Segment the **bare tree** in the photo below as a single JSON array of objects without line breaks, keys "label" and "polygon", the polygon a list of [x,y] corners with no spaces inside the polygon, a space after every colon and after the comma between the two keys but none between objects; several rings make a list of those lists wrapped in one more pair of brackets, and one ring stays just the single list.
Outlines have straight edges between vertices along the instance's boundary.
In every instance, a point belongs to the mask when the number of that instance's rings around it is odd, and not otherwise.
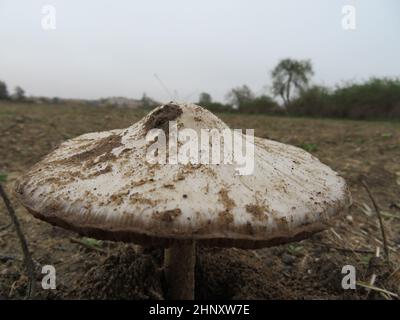
[{"label": "bare tree", "polygon": [[4,99],[8,99],[9,97],[9,96],[6,83],[2,81],[0,81],[0,100]]},{"label": "bare tree", "polygon": [[282,99],[286,108],[290,103],[292,94],[294,90],[303,90],[308,84],[312,75],[314,74],[311,62],[310,60],[296,60],[288,58],[280,61],[277,66],[273,69],[271,73],[273,81],[272,89],[275,96],[280,96]]},{"label": "bare tree", "polygon": [[14,95],[15,100],[24,100],[25,98],[25,92],[20,86],[16,86],[18,87],[15,87],[14,93],[13,97]]},{"label": "bare tree", "polygon": [[206,106],[212,103],[212,98],[210,94],[205,92],[202,92],[199,97],[199,104],[202,106]]},{"label": "bare tree", "polygon": [[242,85],[244,86],[234,88],[227,94],[227,98],[232,105],[238,109],[240,109],[244,107],[244,105],[254,100],[255,96],[251,90],[247,85]]}]

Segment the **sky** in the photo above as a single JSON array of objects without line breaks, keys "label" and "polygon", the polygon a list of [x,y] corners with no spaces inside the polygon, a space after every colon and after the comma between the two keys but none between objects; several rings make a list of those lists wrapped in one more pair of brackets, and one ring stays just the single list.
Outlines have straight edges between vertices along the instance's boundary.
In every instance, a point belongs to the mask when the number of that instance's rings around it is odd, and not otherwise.
[{"label": "sky", "polygon": [[[172,100],[195,102],[202,91],[210,93],[214,100],[223,101],[231,88],[246,84],[257,94],[268,94],[271,86],[270,72],[281,58],[311,59],[315,73],[312,83],[331,86],[348,81],[363,81],[372,76],[399,77],[400,73],[400,1],[396,0],[273,0],[149,0],[145,1],[111,0],[52,0],[0,0],[0,80],[5,81],[11,90],[17,85],[23,87],[28,95],[70,98],[94,99],[113,96],[140,98],[143,93],[161,102]],[[342,11],[345,5],[355,7],[355,29],[343,29],[343,19],[349,18]],[[46,11],[49,5],[56,11]]]}]

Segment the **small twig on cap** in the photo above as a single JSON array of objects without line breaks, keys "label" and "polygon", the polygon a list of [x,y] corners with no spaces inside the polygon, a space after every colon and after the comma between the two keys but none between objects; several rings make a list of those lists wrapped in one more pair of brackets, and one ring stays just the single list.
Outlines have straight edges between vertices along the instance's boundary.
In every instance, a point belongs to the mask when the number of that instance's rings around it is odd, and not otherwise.
[{"label": "small twig on cap", "polygon": [[384,226],[383,221],[380,210],[365,180],[361,180],[361,182],[368,194],[374,207],[375,211],[377,215],[380,226],[383,242],[384,249],[386,257],[387,262],[389,262],[389,252],[387,240]]},{"label": "small twig on cap", "polygon": [[97,247],[83,241],[79,239],[74,238],[70,238],[70,242],[78,244],[88,249],[96,251],[102,253],[107,254],[107,251],[103,249]]},{"label": "small twig on cap", "polygon": [[22,231],[17,217],[9,199],[2,185],[0,183],[0,195],[3,199],[9,215],[15,228],[15,230],[19,239],[22,250],[24,257],[24,262],[29,278],[29,282],[27,292],[27,298],[29,299],[34,294],[35,288],[35,267],[34,262],[28,248],[27,242],[24,235]]}]

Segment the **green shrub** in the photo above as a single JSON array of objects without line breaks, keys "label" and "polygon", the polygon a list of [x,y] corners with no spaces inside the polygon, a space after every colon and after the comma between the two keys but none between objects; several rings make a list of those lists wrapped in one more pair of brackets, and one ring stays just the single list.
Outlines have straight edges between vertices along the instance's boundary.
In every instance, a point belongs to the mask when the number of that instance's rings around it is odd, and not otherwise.
[{"label": "green shrub", "polygon": [[239,110],[240,112],[247,113],[273,113],[279,109],[279,107],[277,103],[270,97],[265,95],[263,95],[253,99],[242,104]]},{"label": "green shrub", "polygon": [[302,92],[288,107],[288,114],[299,115],[359,119],[373,119],[400,118],[400,79],[381,79],[373,78],[361,84],[349,84],[339,87],[332,91],[324,87],[314,86]]},{"label": "green shrub", "polygon": [[228,104],[219,103],[219,102],[202,103],[198,102],[199,105],[213,112],[232,112],[233,110],[232,106]]}]

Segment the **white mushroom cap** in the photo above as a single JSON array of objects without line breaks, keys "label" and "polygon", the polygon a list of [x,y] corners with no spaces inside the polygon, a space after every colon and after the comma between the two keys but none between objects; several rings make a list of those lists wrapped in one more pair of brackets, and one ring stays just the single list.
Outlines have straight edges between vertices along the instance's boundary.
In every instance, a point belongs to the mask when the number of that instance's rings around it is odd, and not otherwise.
[{"label": "white mushroom cap", "polygon": [[325,228],[329,219],[347,209],[350,203],[350,196],[344,179],[309,153],[296,147],[265,139],[254,138],[255,151],[254,172],[250,175],[238,175],[234,164],[207,165],[149,164],[146,158],[149,143],[144,137],[151,128],[164,128],[168,121],[177,120],[179,128],[191,128],[198,132],[202,129],[227,129],[227,125],[207,110],[192,104],[168,104],[155,109],[140,121],[125,129],[85,134],[65,142],[32,168],[22,179],[17,191],[19,199],[32,214],[41,219],[95,238],[133,242],[141,244],[168,246],[172,241],[182,239],[195,239],[207,245],[253,248],[273,245],[302,239]]}]

